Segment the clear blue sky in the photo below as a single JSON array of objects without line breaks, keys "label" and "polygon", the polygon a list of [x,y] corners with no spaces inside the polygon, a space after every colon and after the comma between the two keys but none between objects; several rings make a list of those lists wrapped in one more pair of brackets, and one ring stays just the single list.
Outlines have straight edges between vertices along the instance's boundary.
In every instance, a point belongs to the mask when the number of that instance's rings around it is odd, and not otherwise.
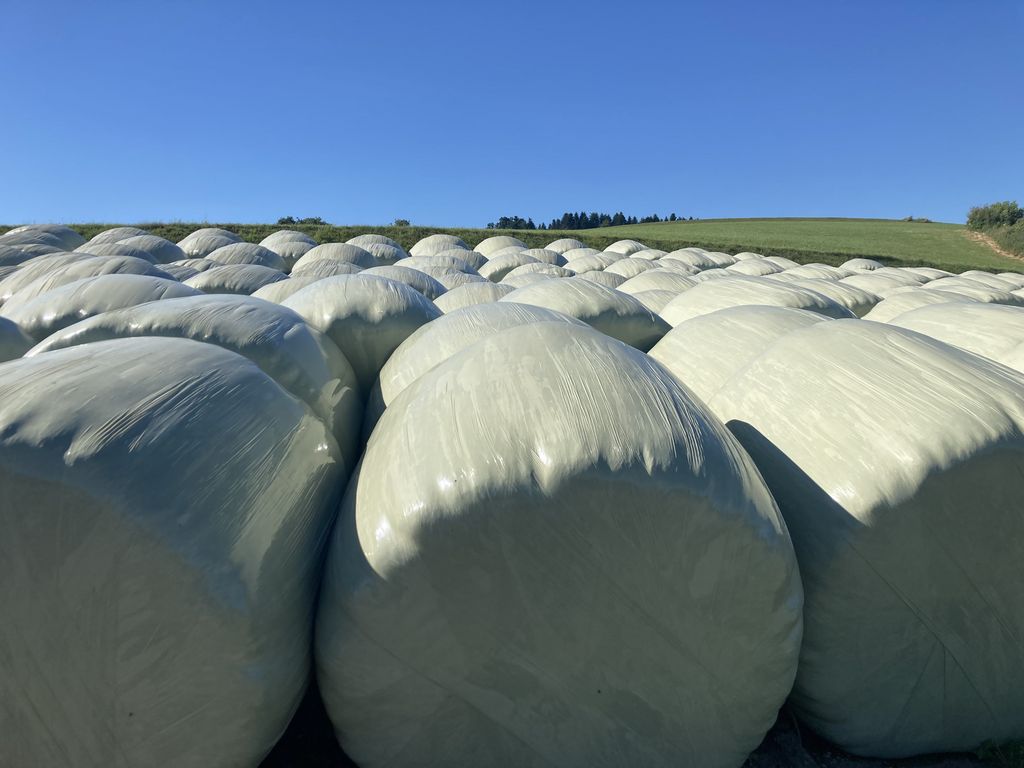
[{"label": "clear blue sky", "polygon": [[971,204],[1024,197],[1024,3],[1019,0],[810,0],[799,2],[405,2],[205,2],[4,0],[0,69],[0,222],[196,220],[252,222],[318,214],[335,223],[383,224],[401,216],[419,224],[479,226],[504,214],[547,220],[567,209],[718,216],[921,216],[960,222]]}]

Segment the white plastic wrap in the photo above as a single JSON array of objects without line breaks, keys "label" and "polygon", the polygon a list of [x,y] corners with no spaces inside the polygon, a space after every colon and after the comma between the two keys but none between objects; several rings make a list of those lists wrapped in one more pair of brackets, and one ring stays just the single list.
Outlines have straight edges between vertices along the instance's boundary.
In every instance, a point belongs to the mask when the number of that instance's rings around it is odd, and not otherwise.
[{"label": "white plastic wrap", "polygon": [[832,279],[818,278],[800,278],[790,283],[791,285],[808,289],[825,296],[849,310],[858,317],[862,317],[872,310],[875,305],[882,301],[881,297],[855,286]]},{"label": "white plastic wrap", "polygon": [[658,290],[672,291],[677,295],[696,285],[697,281],[688,276],[659,268],[657,269],[649,270],[623,282],[617,288],[620,292],[632,295],[645,291]]},{"label": "white plastic wrap", "polygon": [[574,238],[563,238],[553,241],[544,247],[545,249],[556,252],[563,255],[569,251],[580,248],[586,248],[586,244]]},{"label": "white plastic wrap", "polygon": [[566,262],[565,258],[559,252],[548,249],[539,248],[525,249],[523,253],[532,257],[541,262],[557,266],[565,266]]},{"label": "white plastic wrap", "polygon": [[130,244],[126,241],[120,241],[115,243],[93,244],[87,244],[78,248],[75,252],[86,253],[91,256],[104,257],[130,257],[155,264],[157,260],[155,255],[148,249]]},{"label": "white plastic wrap", "polygon": [[724,267],[729,271],[744,275],[757,277],[770,275],[780,273],[784,271],[783,267],[763,259],[747,259],[738,261],[734,264]]},{"label": "white plastic wrap", "polygon": [[[383,243],[368,243],[360,246],[374,257],[375,262],[379,265],[392,265],[409,255],[400,246]],[[350,241],[350,244],[359,245]]]},{"label": "white plastic wrap", "polygon": [[996,361],[1020,371],[1024,360],[1024,308],[972,302],[954,302],[917,308],[899,315],[887,322],[892,325],[918,332],[973,353]]},{"label": "white plastic wrap", "polygon": [[427,298],[433,301],[445,293],[447,289],[433,277],[426,273],[414,268],[393,265],[372,268],[361,272],[367,276],[375,276],[385,278],[408,285],[422,294]]},{"label": "white plastic wrap", "polygon": [[885,266],[876,260],[864,258],[855,258],[847,261],[842,264],[840,268],[861,272],[877,270]]},{"label": "white plastic wrap", "polygon": [[683,292],[663,310],[662,315],[673,327],[688,319],[729,307],[753,305],[780,306],[808,310],[833,318],[847,318],[854,317],[853,313],[833,300],[817,292],[764,278],[755,278],[736,276],[727,279],[703,281]]},{"label": "white plastic wrap", "polygon": [[156,264],[165,264],[186,259],[185,253],[174,243],[164,238],[152,235],[136,235],[117,242],[122,245],[138,248],[150,255]]},{"label": "white plastic wrap", "polygon": [[501,249],[513,247],[523,250],[529,248],[524,242],[515,237],[502,235],[490,237],[483,240],[475,246],[474,250],[486,257],[490,256]]},{"label": "white plastic wrap", "polygon": [[89,317],[114,310],[154,301],[198,295],[197,290],[173,280],[133,274],[110,274],[78,280],[41,294],[32,300],[16,307],[6,306],[1,310],[5,316],[18,324],[22,330],[36,341],[41,341],[53,333]]},{"label": "white plastic wrap", "polygon": [[204,258],[218,248],[243,241],[237,234],[218,228],[203,228],[192,233],[181,240],[178,245],[189,258]]},{"label": "white plastic wrap", "polygon": [[271,250],[278,254],[285,263],[285,271],[290,271],[299,259],[316,245],[304,241],[292,240],[275,243]]},{"label": "white plastic wrap", "polygon": [[96,258],[80,253],[58,252],[33,258],[23,263],[17,271],[0,280],[0,304],[5,303],[15,293],[26,287],[36,280],[50,273],[61,269],[68,265],[78,262]]},{"label": "white plastic wrap", "polygon": [[967,297],[954,295],[944,291],[927,291],[920,289],[913,289],[892,294],[878,303],[867,313],[863,317],[867,320],[882,322],[888,322],[900,315],[920,307],[957,301],[974,302],[974,300]]},{"label": "white plastic wrap", "polygon": [[500,302],[515,302],[548,308],[579,319],[597,330],[646,352],[670,329],[663,319],[653,313],[633,297],[585,280],[573,278],[546,281],[518,289],[501,298]]},{"label": "white plastic wrap", "polygon": [[516,268],[529,264],[542,263],[533,257],[518,251],[517,253],[504,254],[491,259],[477,270],[480,275],[493,282],[498,283],[508,274]]},{"label": "white plastic wrap", "polygon": [[577,274],[578,279],[586,280],[611,289],[616,289],[628,281],[623,276],[598,270],[592,270]]},{"label": "white plastic wrap", "polygon": [[252,243],[240,242],[218,248],[205,257],[210,260],[222,264],[255,264],[281,271],[285,271],[286,265],[284,259],[271,249]]},{"label": "white plastic wrap", "polygon": [[664,366],[705,402],[712,402],[713,395],[738,372],[755,359],[776,340],[792,332],[827,320],[824,316],[804,310],[775,306],[751,306],[733,307],[694,317],[679,324],[671,330],[649,351],[649,355]]},{"label": "white plastic wrap", "polygon": [[512,286],[497,284],[487,281],[482,283],[469,283],[455,288],[434,299],[435,305],[444,313],[449,313],[465,307],[496,302],[501,298],[515,290]]},{"label": "white plastic wrap", "polygon": [[567,262],[566,266],[578,274],[582,274],[590,271],[603,270],[626,257],[616,253],[607,252],[593,254],[579,257]]},{"label": "white plastic wrap", "polygon": [[363,269],[380,266],[369,252],[359,247],[345,243],[326,243],[312,248],[296,261],[292,269],[293,273],[300,272],[303,267],[316,261],[321,260],[352,264]]},{"label": "white plastic wrap", "polygon": [[323,278],[311,275],[309,276],[294,276],[268,284],[256,290],[250,296],[279,304],[295,293],[304,288]]},{"label": "white plastic wrap", "polygon": [[305,689],[319,564],[341,477],[333,439],[307,408],[246,359],[215,346],[186,340],[149,338],[104,342],[9,362],[0,368],[0,606],[0,657],[19,661],[5,666],[0,682],[0,766],[256,766],[284,730]]},{"label": "white plastic wrap", "polygon": [[113,243],[125,240],[132,237],[149,235],[150,233],[143,229],[136,227],[127,226],[123,227],[117,227],[101,231],[91,238],[88,242],[92,244],[96,244]]},{"label": "white plastic wrap", "polygon": [[353,237],[346,242],[349,244],[365,249],[372,245],[386,245],[390,247],[401,249],[401,247],[397,241],[387,236],[375,233],[368,233]]},{"label": "white plastic wrap", "polygon": [[823,736],[853,753],[884,757],[973,750],[986,740],[1000,742],[1024,737],[1024,571],[1020,568],[1024,523],[1019,507],[1024,484],[1024,377],[1009,369],[915,333],[871,321],[824,322],[784,336],[721,388],[711,403],[755,459],[785,517],[796,548],[806,593],[804,640],[792,703],[801,717]]},{"label": "white plastic wrap", "polygon": [[30,351],[31,356],[59,349],[115,339],[155,336],[190,339],[216,345],[249,359],[286,390],[307,404],[332,432],[342,450],[345,466],[350,470],[356,461],[356,443],[361,426],[362,396],[350,364],[325,351],[323,340],[292,310],[251,297],[230,295],[201,296],[169,299],[107,312],[70,326],[50,336]]},{"label": "white plastic wrap", "polygon": [[409,251],[410,256],[431,255],[455,248],[470,250],[468,245],[458,237],[452,235],[442,234],[432,234],[418,241]]},{"label": "white plastic wrap", "polygon": [[332,538],[317,622],[316,653],[319,687],[343,748],[362,768],[415,766],[739,766],[773,722],[793,680],[801,630],[801,589],[791,545],[776,508],[752,463],[720,423],[647,356],[590,329],[554,322],[517,327],[483,339],[437,367],[406,389],[380,420],[346,495]]},{"label": "white plastic wrap", "polygon": [[608,266],[605,271],[623,276],[627,279],[634,277],[642,273],[655,268],[654,262],[649,260],[630,257],[618,261]]},{"label": "white plastic wrap", "polygon": [[287,279],[287,275],[275,269],[258,265],[224,265],[208,269],[184,281],[188,285],[209,294],[230,294],[249,295],[268,284]]},{"label": "white plastic wrap", "polygon": [[0,242],[6,241],[12,242],[20,235],[26,234],[31,237],[36,235],[43,234],[56,239],[57,243],[62,250],[71,251],[86,242],[85,238],[78,232],[64,225],[46,224],[33,224],[16,227],[0,235]]},{"label": "white plastic wrap", "polygon": [[297,262],[291,271],[291,276],[298,278],[305,277],[314,277],[320,279],[333,276],[355,274],[362,272],[363,268],[354,263],[347,262],[330,259],[319,259],[311,262],[301,263]]},{"label": "white plastic wrap", "polygon": [[605,250],[607,252],[620,254],[627,256],[646,249],[645,245],[635,240],[624,239],[616,242],[608,246]]},{"label": "white plastic wrap", "polygon": [[282,305],[295,311],[311,325],[333,341],[351,364],[362,390],[368,392],[389,356],[411,333],[424,324],[441,316],[440,310],[420,293],[404,284],[383,278],[355,275],[334,277],[318,281],[288,298]]},{"label": "white plastic wrap", "polygon": [[[285,243],[294,242],[306,243],[312,247],[316,245],[316,241],[307,234],[294,230],[278,230],[265,237],[259,244],[276,252],[277,248]],[[358,246],[359,243],[352,243]]]},{"label": "white plastic wrap", "polygon": [[7,313],[23,306],[48,292],[85,278],[114,274],[146,276],[171,280],[171,275],[147,261],[131,257],[94,257],[64,265],[47,273],[21,288],[4,302],[2,312]]},{"label": "white plastic wrap", "polygon": [[647,290],[631,294],[642,304],[654,313],[659,315],[664,308],[671,301],[678,295],[675,291],[659,289]]}]

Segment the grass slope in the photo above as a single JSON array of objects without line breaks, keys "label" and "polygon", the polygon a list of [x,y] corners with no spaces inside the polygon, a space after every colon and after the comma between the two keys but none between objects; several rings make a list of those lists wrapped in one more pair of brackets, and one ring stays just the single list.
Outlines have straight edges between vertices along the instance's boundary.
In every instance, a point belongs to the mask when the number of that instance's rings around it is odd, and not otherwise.
[{"label": "grass slope", "polygon": [[[690,245],[725,252],[753,251],[767,255],[784,256],[800,262],[821,262],[837,265],[853,257],[867,257],[895,265],[928,265],[955,271],[978,269],[994,271],[1024,271],[1024,262],[1001,257],[982,243],[970,241],[962,225],[867,219],[715,219],[709,220],[632,225],[573,231],[516,231],[423,227],[357,226],[293,226],[288,228],[306,232],[319,242],[342,242],[362,233],[375,232],[392,237],[407,249],[424,236],[438,231],[456,235],[472,246],[490,235],[512,234],[533,247],[541,247],[559,237],[572,237],[600,250],[620,239],[637,239],[652,247],[669,251]],[[143,223],[138,226],[175,242],[201,226],[219,226],[236,232],[247,241],[256,242],[281,227],[267,224]],[[116,224],[71,224],[87,238]]]}]

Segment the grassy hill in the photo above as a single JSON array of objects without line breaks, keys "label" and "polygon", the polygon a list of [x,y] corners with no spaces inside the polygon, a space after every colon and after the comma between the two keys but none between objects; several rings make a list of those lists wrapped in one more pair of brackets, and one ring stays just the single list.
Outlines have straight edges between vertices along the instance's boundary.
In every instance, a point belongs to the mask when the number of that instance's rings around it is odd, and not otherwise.
[{"label": "grassy hill", "polygon": [[[963,225],[870,219],[776,219],[717,219],[656,223],[563,232],[553,231],[517,231],[422,227],[358,226],[288,226],[306,232],[319,242],[340,242],[365,232],[380,232],[398,241],[408,250],[417,240],[435,231],[455,234],[472,246],[487,237],[497,234],[514,234],[532,247],[540,247],[560,237],[572,237],[600,250],[618,239],[635,239],[666,251],[692,245],[731,253],[746,251],[789,257],[797,261],[839,264],[853,257],[868,257],[896,265],[929,265],[956,271],[979,269],[995,271],[1024,271],[1024,262],[1002,257],[980,242],[969,239]],[[256,242],[281,227],[268,224],[174,223],[142,223],[141,227],[175,242],[201,226],[220,226],[236,232],[246,240]],[[74,224],[70,225],[87,237],[116,224]]]}]

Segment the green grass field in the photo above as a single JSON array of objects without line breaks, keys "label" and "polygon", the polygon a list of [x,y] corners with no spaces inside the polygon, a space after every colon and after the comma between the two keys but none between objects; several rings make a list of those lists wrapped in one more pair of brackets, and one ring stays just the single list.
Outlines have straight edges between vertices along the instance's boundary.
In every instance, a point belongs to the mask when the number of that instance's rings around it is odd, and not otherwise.
[{"label": "green grass field", "polygon": [[[1003,258],[981,243],[969,239],[963,225],[870,219],[721,219],[632,225],[566,232],[552,231],[516,231],[428,227],[352,226],[288,226],[306,232],[319,242],[344,241],[365,232],[380,232],[398,241],[408,250],[417,240],[435,231],[455,234],[472,246],[488,236],[511,233],[536,248],[560,237],[574,237],[599,250],[624,237],[639,240],[652,247],[669,250],[690,246],[733,253],[747,250],[769,255],[784,256],[800,262],[821,262],[837,265],[853,257],[869,257],[894,265],[928,265],[955,271],[978,269],[994,271],[1024,271],[1024,261]],[[200,226],[220,226],[236,232],[246,240],[256,242],[281,227],[268,224],[143,223],[139,226],[175,242]],[[115,224],[72,224],[87,238]]]}]

